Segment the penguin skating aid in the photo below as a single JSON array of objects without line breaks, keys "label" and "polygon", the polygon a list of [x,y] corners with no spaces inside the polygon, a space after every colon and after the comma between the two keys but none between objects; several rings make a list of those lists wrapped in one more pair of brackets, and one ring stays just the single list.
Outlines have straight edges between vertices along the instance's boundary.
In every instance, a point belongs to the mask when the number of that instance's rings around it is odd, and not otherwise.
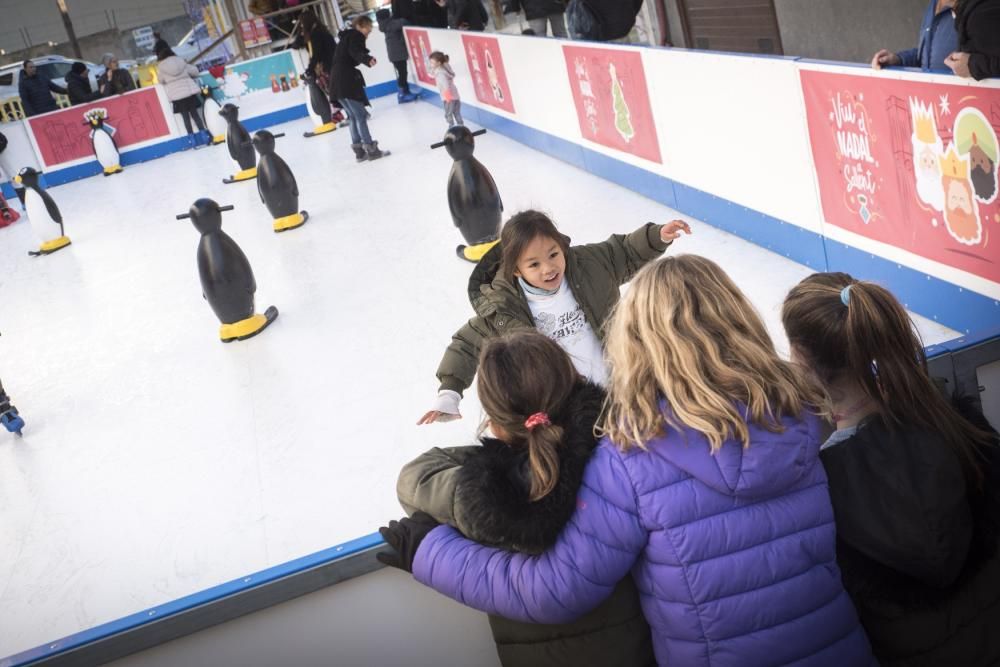
[{"label": "penguin skating aid", "polygon": [[29,251],[29,256],[37,256],[51,254],[71,244],[70,240],[64,233],[62,217],[57,205],[51,197],[40,185],[38,181],[41,173],[30,167],[22,169],[14,179],[15,183],[25,185],[24,200],[26,212],[33,230],[40,241],[39,251]]},{"label": "penguin skating aid", "polygon": [[178,220],[191,219],[194,226],[201,236],[197,252],[197,260],[203,295],[221,322],[219,337],[224,343],[251,338],[267,328],[278,316],[277,307],[269,306],[262,315],[255,312],[254,296],[256,289],[256,282],[248,259],[236,242],[221,229],[221,212],[234,209],[232,205],[220,207],[214,200],[203,198],[194,202],[187,213],[175,216]]},{"label": "penguin skating aid", "polygon": [[298,189],[296,180],[286,162],[274,152],[275,138],[283,136],[282,134],[275,135],[263,129],[254,135],[253,144],[259,154],[257,186],[260,197],[274,219],[273,230],[278,233],[301,227],[308,218],[308,212],[298,210]]},{"label": "penguin skating aid", "polygon": [[223,184],[227,184],[256,178],[257,174],[256,163],[256,155],[249,132],[238,119],[239,107],[228,102],[222,108],[219,113],[227,122],[226,142],[230,155],[240,168],[239,172],[223,180]]},{"label": "penguin skating aid", "polygon": [[95,156],[102,167],[104,176],[109,176],[123,171],[120,161],[120,154],[115,141],[111,133],[105,125],[107,118],[107,111],[102,108],[95,108],[83,114],[87,120],[84,124],[90,126],[92,146]]},{"label": "penguin skating aid", "polygon": [[221,107],[212,93],[213,89],[207,86],[202,86],[201,90],[202,100],[202,109],[203,119],[206,127],[211,136],[210,145],[218,145],[226,142],[227,128],[226,122],[221,115]]},{"label": "penguin skating aid", "polygon": [[302,78],[304,82],[309,101],[307,108],[310,116],[316,124],[313,130],[303,133],[304,137],[308,138],[332,132],[337,129],[337,124],[333,122],[330,101],[318,84],[315,75],[303,74]]}]

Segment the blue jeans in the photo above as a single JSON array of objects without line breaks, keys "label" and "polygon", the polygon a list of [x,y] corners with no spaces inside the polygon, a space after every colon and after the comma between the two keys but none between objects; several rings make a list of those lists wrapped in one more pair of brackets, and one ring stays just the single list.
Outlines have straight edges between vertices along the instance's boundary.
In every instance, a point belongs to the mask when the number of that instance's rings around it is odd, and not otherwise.
[{"label": "blue jeans", "polygon": [[371,144],[372,140],[367,123],[368,114],[363,103],[359,101],[345,98],[339,100],[344,110],[348,114],[349,126],[352,143],[357,144],[361,143],[366,144]]}]

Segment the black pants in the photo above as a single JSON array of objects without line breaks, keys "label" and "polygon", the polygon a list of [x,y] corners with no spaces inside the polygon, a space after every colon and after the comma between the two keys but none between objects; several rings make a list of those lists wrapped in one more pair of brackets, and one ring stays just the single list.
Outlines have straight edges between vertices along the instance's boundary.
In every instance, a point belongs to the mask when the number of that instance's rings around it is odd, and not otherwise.
[{"label": "black pants", "polygon": [[192,118],[200,131],[204,131],[206,128],[201,113],[201,108],[180,112],[187,134],[193,134],[192,122]]},{"label": "black pants", "polygon": [[408,76],[407,61],[403,60],[404,61],[393,61],[393,64],[396,70],[397,76],[397,84],[399,91],[406,94],[410,93],[408,82]]}]

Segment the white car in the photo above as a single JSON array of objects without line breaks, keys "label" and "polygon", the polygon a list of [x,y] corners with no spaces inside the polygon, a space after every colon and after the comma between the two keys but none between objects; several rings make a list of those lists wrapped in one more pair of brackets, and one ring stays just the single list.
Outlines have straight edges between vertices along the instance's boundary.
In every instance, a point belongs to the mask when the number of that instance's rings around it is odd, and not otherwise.
[{"label": "white car", "polygon": [[[31,59],[39,73],[58,85],[64,87],[66,86],[65,77],[69,72],[72,64],[78,60],[68,59],[62,56],[44,56]],[[0,68],[0,100],[19,96],[18,82],[23,70],[23,63],[17,63]],[[105,70],[103,66],[81,60],[88,69],[88,76],[93,90],[97,90],[97,77]]]}]

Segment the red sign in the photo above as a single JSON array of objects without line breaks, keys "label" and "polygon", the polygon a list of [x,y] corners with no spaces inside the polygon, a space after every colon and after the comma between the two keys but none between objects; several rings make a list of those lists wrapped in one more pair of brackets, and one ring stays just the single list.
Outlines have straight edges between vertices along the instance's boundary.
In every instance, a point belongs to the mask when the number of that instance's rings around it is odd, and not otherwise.
[{"label": "red sign", "polygon": [[256,37],[256,44],[259,45],[267,44],[271,42],[271,36],[266,21],[261,17],[255,17],[253,20],[253,25]]},{"label": "red sign", "polygon": [[656,129],[649,98],[641,56],[638,52],[564,45],[563,49],[581,132],[585,139],[658,163],[662,162]]},{"label": "red sign", "polygon": [[430,75],[429,70],[428,57],[433,50],[430,45],[429,33],[425,30],[420,30],[407,28],[405,31],[410,52],[418,78],[420,81],[429,85],[436,85],[436,81],[434,77]]},{"label": "red sign", "polygon": [[1000,129],[1000,90],[803,70],[801,74],[813,157],[819,184],[824,219],[828,223],[1000,283],[1000,251],[995,247],[987,251],[990,234],[1000,232],[1000,202],[997,191],[998,133]]},{"label": "red sign", "polygon": [[498,40],[493,37],[474,36],[463,34],[462,39],[477,99],[482,103],[505,110],[510,113],[515,113],[512,97]]},{"label": "red sign", "polygon": [[239,23],[241,38],[246,48],[251,48],[257,45],[257,33],[253,21],[249,20],[242,20]]},{"label": "red sign", "polygon": [[170,130],[155,89],[145,88],[122,95],[104,98],[92,103],[74,106],[67,109],[27,119],[45,166],[50,167],[73,160],[94,157],[89,126],[85,124],[84,113],[95,108],[104,108],[108,114],[105,123],[115,128],[114,139],[120,151],[131,145],[170,135]]}]

